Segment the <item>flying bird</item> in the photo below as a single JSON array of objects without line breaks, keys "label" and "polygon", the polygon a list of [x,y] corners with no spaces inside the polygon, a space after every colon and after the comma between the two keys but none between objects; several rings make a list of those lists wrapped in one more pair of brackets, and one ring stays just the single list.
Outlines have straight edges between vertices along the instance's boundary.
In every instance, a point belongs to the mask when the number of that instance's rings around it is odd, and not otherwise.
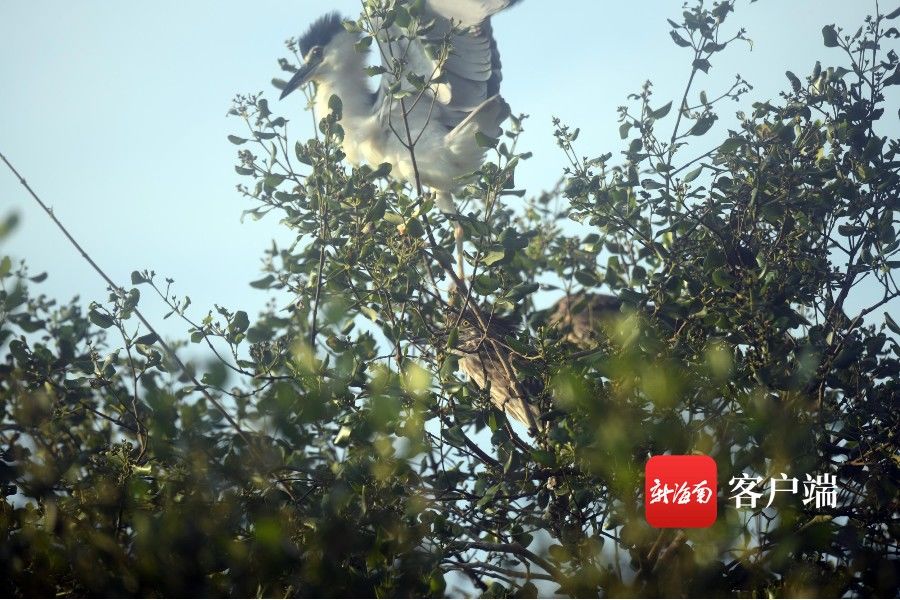
[{"label": "flying bird", "polygon": [[[343,152],[351,163],[377,165],[390,162],[395,174],[412,183],[420,183],[435,192],[438,207],[450,216],[458,212],[451,194],[465,184],[465,177],[481,168],[486,149],[476,141],[476,131],[494,140],[502,134],[501,125],[511,111],[500,94],[501,64],[490,17],[521,0],[424,0],[422,23],[432,23],[420,37],[411,40],[397,39],[400,29],[393,23],[376,37],[376,45],[384,71],[377,91],[370,90],[366,54],[356,49],[362,33],[347,31],[338,13],[330,13],[315,21],[299,40],[298,46],[304,62],[282,90],[281,99],[310,82],[315,82],[314,108],[319,115],[328,114],[331,95],[337,95],[342,101]],[[444,61],[431,57],[428,46],[441,44],[447,36],[451,50]],[[399,60],[404,66],[404,77],[397,81],[393,74],[393,64]],[[420,97],[410,79],[431,82]],[[411,95],[398,100],[396,96],[397,86]],[[457,223],[456,231],[458,250],[461,244],[461,232]],[[410,151],[411,144],[414,148],[415,162]]]}]

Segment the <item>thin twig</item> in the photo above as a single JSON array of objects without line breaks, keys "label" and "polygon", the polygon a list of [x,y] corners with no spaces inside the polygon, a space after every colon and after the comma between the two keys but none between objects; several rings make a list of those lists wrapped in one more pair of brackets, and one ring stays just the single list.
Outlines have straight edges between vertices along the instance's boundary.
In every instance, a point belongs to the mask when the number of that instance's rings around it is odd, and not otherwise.
[{"label": "thin twig", "polygon": [[[81,255],[89,264],[118,295],[124,295],[124,290],[113,281],[73,237],[52,211],[40,198],[23,177],[2,152],[0,152],[0,158],[18,179],[20,183],[50,218],[58,228]],[[220,402],[214,398],[187,368],[185,364],[168,344],[162,338],[137,307],[132,310],[149,332],[155,334],[159,344],[175,363],[183,374],[187,375],[195,386],[216,408],[222,412],[228,422],[248,445],[250,441],[241,427]]]}]

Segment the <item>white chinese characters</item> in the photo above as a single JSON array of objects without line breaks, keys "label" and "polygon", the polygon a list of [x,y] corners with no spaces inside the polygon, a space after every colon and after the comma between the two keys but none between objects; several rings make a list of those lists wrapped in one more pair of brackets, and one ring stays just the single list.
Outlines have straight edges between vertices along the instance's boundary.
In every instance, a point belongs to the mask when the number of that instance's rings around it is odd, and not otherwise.
[{"label": "white chinese characters", "polygon": [[[729,499],[734,500],[736,508],[745,508],[756,509],[761,498],[768,495],[768,501],[763,508],[770,507],[778,493],[798,494],[800,482],[796,477],[788,477],[785,473],[781,473],[779,477],[769,477],[768,482],[768,494],[762,491],[755,491],[762,488],[764,480],[761,476],[751,477],[743,472],[741,477],[733,477],[729,482],[734,493]],[[817,509],[825,507],[837,508],[837,477],[832,474],[818,474],[814,477],[806,473],[803,485],[803,505],[813,504]]]}]

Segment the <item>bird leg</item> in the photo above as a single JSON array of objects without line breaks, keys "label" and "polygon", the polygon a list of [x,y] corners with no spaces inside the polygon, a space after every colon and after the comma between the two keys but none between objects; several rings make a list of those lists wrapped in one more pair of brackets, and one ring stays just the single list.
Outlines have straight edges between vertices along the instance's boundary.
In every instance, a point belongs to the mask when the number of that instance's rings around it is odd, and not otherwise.
[{"label": "bird leg", "polygon": [[454,234],[456,245],[457,260],[458,270],[458,274],[461,280],[465,280],[464,260],[463,249],[463,237],[464,233],[461,224],[457,221],[454,225]]},{"label": "bird leg", "polygon": [[445,191],[438,191],[436,200],[438,207],[448,218],[454,222],[454,235],[456,247],[457,259],[458,275],[461,280],[465,280],[463,245],[464,239],[463,237],[464,233],[458,217],[458,211],[450,193]]}]

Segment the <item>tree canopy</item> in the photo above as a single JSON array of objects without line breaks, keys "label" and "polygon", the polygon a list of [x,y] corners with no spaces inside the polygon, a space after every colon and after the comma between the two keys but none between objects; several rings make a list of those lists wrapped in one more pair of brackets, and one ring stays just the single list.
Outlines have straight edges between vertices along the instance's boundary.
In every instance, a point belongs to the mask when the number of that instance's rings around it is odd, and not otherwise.
[{"label": "tree canopy", "polygon": [[[39,293],[41,279],[7,256],[0,261],[0,490],[0,592],[16,596],[441,596],[445,595],[896,596],[900,591],[898,556],[900,326],[887,310],[900,294],[896,279],[900,260],[900,140],[883,135],[880,125],[896,116],[898,9],[844,29],[832,24],[822,30],[824,46],[843,50],[841,65],[812,65],[808,74],[788,73],[779,99],[751,104],[744,79],[710,97],[695,90],[695,77],[747,36],[734,25],[734,1],[692,4],[670,22],[672,41],[685,52],[687,84],[678,99],[657,99],[649,82],[619,110],[623,152],[583,156],[577,128],[557,121],[555,137],[570,163],[557,189],[532,195],[514,187],[515,171],[535,167],[518,143],[527,118],[513,117],[501,142],[479,137],[490,157],[460,195],[466,277],[455,272],[454,223],[434,208],[434,195],[392,175],[390,165],[350,167],[342,159],[341,99],[333,97],[313,140],[294,140],[263,94],[239,95],[233,103],[240,193],[251,203],[246,216],[277,215],[296,241],[266,250],[263,277],[249,285],[292,299],[253,316],[238,307],[217,306],[202,317],[163,275],[140,269],[103,301],[59,303]],[[707,454],[719,470],[718,520],[708,529],[654,529],[644,520],[644,464],[657,454]],[[834,474],[838,487],[836,506],[817,506],[783,495],[767,508],[734,508],[728,480],[743,474],[765,480],[781,475]],[[365,14],[344,26],[363,33],[363,46],[377,45],[391,23],[409,38],[423,34],[420,2],[365,0]],[[184,341],[162,340],[139,309],[150,300],[164,302],[188,332]],[[296,48],[290,43],[284,71],[296,70]],[[395,86],[397,103],[416,96],[404,86]],[[434,80],[408,79],[424,95]],[[0,228],[0,240],[16,225],[11,215]],[[505,399],[524,407],[517,423]],[[388,76],[405,78],[402,60]]]}]

